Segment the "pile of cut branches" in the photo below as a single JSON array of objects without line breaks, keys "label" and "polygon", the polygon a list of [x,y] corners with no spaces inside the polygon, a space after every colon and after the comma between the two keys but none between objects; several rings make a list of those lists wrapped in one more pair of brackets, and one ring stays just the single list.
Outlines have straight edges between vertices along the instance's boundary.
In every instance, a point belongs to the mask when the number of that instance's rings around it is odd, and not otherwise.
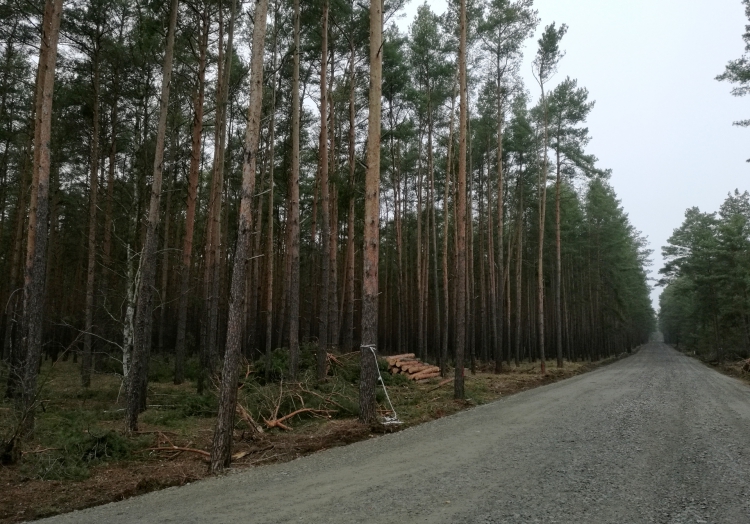
[{"label": "pile of cut branches", "polygon": [[328,381],[321,384],[310,378],[299,382],[283,382],[261,386],[248,383],[238,403],[239,419],[245,423],[252,434],[258,435],[264,429],[277,429],[289,431],[293,428],[290,424],[294,419],[321,419],[344,418],[355,416],[357,403],[355,387],[347,382],[333,377]]}]

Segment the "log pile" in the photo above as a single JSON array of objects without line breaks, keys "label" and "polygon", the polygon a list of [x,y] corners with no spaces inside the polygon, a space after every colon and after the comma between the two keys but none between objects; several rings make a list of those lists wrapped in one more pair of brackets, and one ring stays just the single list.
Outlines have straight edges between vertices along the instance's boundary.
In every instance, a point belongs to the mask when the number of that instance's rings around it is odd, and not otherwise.
[{"label": "log pile", "polygon": [[440,367],[422,363],[413,353],[405,354],[391,356],[385,357],[389,365],[389,370],[391,374],[400,374],[405,375],[410,379],[416,381],[421,381],[433,378],[440,377]]}]

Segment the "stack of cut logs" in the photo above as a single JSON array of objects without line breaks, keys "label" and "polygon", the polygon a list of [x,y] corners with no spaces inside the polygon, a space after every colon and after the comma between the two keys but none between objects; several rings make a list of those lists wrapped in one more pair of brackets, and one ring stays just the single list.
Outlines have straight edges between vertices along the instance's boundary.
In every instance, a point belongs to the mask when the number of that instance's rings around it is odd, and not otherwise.
[{"label": "stack of cut logs", "polygon": [[386,357],[391,374],[399,374],[406,375],[410,380],[420,381],[438,377],[440,376],[440,367],[423,363],[412,353]]}]

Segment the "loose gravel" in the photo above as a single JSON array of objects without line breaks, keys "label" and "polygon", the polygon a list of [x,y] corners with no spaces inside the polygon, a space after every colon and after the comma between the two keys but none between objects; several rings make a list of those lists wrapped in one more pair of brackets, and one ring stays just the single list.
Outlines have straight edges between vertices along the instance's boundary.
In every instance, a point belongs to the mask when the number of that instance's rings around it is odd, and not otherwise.
[{"label": "loose gravel", "polygon": [[568,380],[535,389],[397,433],[316,454],[283,464],[263,467],[44,520],[50,523],[169,523],[238,522],[382,523],[687,523],[750,523],[750,450],[745,449],[750,437],[750,388],[739,381],[720,374],[662,344],[651,343],[627,359]]}]

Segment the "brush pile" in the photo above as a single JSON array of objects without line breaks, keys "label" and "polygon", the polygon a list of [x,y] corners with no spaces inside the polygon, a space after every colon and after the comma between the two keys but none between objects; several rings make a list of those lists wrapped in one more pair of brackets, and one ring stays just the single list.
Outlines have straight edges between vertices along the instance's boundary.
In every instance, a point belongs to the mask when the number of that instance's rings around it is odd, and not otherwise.
[{"label": "brush pile", "polygon": [[400,374],[405,375],[410,379],[416,381],[421,381],[430,379],[440,377],[440,367],[422,363],[413,353],[405,354],[391,356],[385,357],[389,365],[389,370],[391,374]]}]

